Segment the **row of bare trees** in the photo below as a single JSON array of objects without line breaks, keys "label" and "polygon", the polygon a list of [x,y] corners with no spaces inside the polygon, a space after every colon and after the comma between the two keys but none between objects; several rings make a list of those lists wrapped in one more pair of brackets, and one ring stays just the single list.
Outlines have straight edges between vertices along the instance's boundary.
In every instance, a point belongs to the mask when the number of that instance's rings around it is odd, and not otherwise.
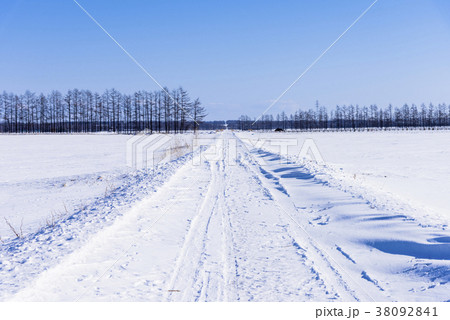
[{"label": "row of bare trees", "polygon": [[382,108],[375,105],[361,107],[352,105],[348,106],[338,106],[333,110],[329,111],[324,107],[316,103],[316,107],[308,110],[299,110],[292,114],[288,115],[284,112],[276,115],[265,115],[254,124],[255,120],[245,115],[240,117],[239,120],[232,123],[234,128],[244,130],[271,130],[277,128],[299,130],[332,129],[352,129],[354,130],[372,128],[428,128],[450,126],[450,105],[444,104],[435,105],[431,103],[427,105],[423,104],[419,106],[414,104],[410,105],[406,104],[401,107],[394,107],[390,104],[387,108]]},{"label": "row of bare trees", "polygon": [[177,133],[189,130],[197,130],[206,115],[205,109],[201,104],[199,99],[192,100],[182,87],[169,91],[166,87],[164,90],[151,92],[145,91],[138,91],[133,94],[123,94],[114,89],[108,90],[101,94],[87,90],[73,89],[64,94],[58,91],[53,91],[49,94],[38,94],[28,91],[20,95],[4,92],[0,96],[0,132],[13,133],[41,133],[45,132],[66,133],[80,132],[78,133],[100,132],[104,131],[122,133],[133,133],[142,131],[153,132],[172,132]]}]

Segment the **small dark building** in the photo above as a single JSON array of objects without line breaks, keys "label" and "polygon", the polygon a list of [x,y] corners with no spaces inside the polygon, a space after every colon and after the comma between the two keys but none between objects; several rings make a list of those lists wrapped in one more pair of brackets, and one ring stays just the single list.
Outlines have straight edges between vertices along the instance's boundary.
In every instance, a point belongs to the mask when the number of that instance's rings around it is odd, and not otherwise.
[{"label": "small dark building", "polygon": [[281,128],[277,128],[273,131],[278,132],[284,132],[285,130]]}]

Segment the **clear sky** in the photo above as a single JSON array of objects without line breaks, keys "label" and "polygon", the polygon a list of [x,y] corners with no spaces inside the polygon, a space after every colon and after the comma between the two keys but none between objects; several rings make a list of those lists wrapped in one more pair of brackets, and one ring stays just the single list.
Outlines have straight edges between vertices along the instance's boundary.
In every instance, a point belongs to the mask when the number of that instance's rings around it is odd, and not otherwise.
[{"label": "clear sky", "polygon": [[[374,0],[217,1],[207,0],[183,1],[156,1],[78,0],[161,84],[170,88],[182,86],[194,97],[199,97],[209,112],[208,119],[232,119],[244,114],[256,117],[276,99]],[[450,102],[450,0],[380,0],[286,95],[272,110],[291,112],[296,109],[313,107],[316,100],[330,108],[338,104],[394,104],[432,102]],[[72,0],[0,0],[0,89],[20,93],[28,89],[37,92],[49,92],[54,89],[64,91],[73,87],[101,91],[107,88],[115,88],[127,94],[141,89],[154,90],[158,88]]]}]

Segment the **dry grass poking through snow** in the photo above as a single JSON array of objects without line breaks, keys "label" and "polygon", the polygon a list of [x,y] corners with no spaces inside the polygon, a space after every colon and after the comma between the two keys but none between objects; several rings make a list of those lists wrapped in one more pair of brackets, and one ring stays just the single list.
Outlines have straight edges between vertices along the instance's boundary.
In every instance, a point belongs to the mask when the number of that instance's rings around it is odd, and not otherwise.
[{"label": "dry grass poking through snow", "polygon": [[185,155],[193,150],[193,137],[181,136],[182,137],[175,136],[170,141],[168,145],[164,148],[155,152],[153,156],[154,156],[154,163],[157,164],[168,161],[174,160]]},{"label": "dry grass poking through snow", "polygon": [[6,217],[4,217],[6,223],[11,230],[15,235],[18,238],[23,238],[23,218],[21,219],[21,223],[19,228],[14,227]]}]

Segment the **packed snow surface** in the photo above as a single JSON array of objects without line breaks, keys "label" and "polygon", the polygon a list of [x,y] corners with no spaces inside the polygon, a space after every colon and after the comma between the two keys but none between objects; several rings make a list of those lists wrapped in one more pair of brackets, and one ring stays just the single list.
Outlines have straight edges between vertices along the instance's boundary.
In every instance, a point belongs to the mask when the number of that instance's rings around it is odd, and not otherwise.
[{"label": "packed snow surface", "polygon": [[[295,133],[266,134],[226,131],[213,134],[204,134],[192,150],[154,168],[136,171],[125,166],[125,136],[0,136],[2,174],[1,179],[1,207],[6,218],[15,223],[23,218],[27,228],[22,238],[14,239],[6,225],[0,229],[4,237],[0,255],[0,299],[35,301],[448,301],[450,297],[450,233],[447,225],[449,205],[445,190],[448,186],[450,150],[448,132],[418,132],[322,133],[307,134]],[[312,138],[325,162],[317,163],[296,156],[305,138]],[[82,206],[66,205],[55,220],[39,225],[35,222],[46,217],[45,211],[61,202],[74,203],[81,198]],[[297,148],[284,154],[273,141],[280,138],[298,140]],[[112,185],[108,190],[102,181],[106,180]]]}]

